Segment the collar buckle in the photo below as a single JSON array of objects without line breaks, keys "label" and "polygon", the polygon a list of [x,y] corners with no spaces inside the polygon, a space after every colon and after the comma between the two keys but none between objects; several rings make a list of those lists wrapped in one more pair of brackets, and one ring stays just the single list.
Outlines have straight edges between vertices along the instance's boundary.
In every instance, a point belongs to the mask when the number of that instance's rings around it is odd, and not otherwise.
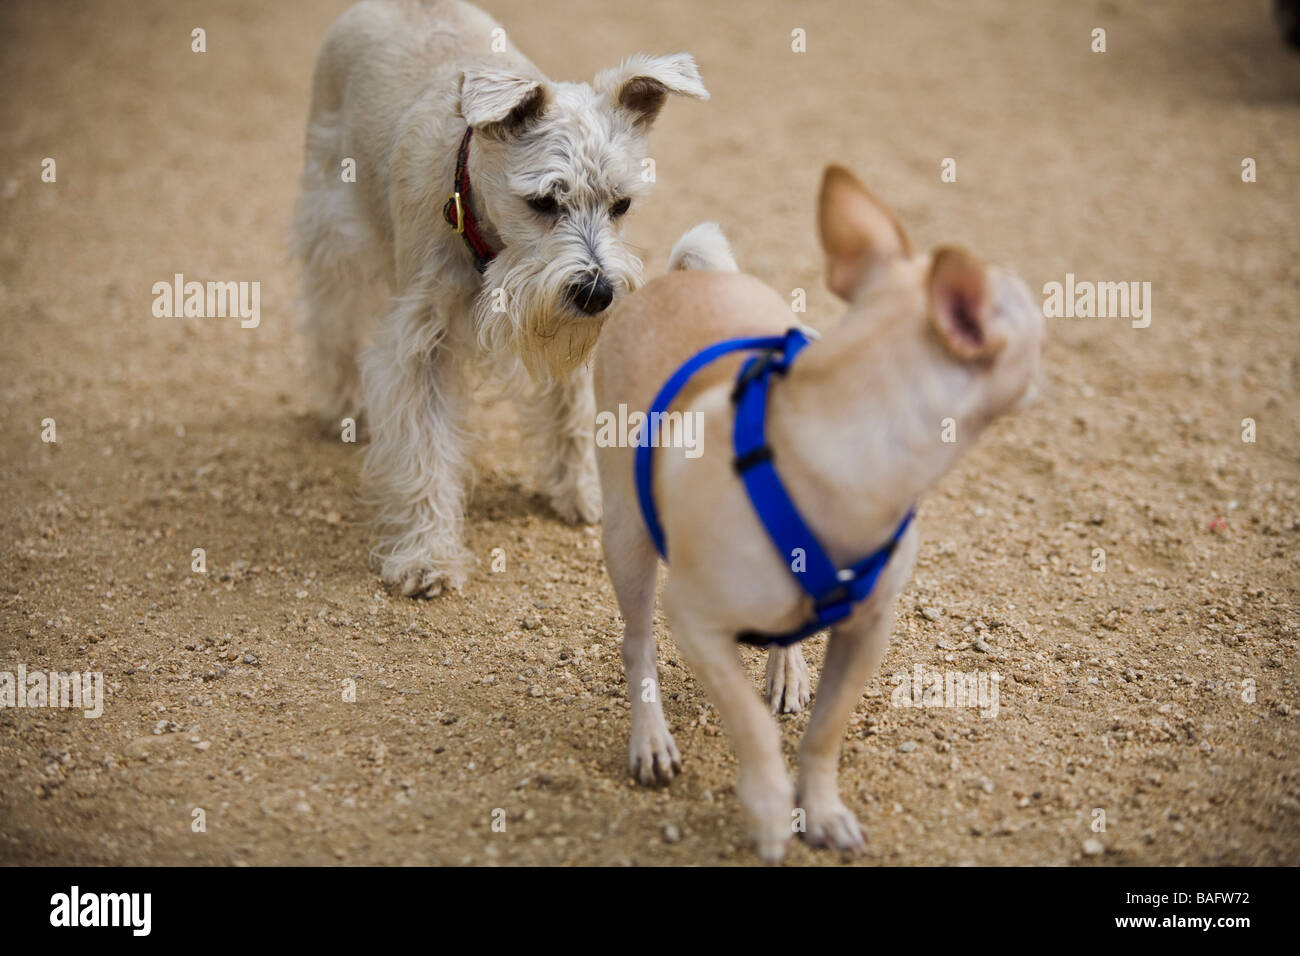
[{"label": "collar buckle", "polygon": [[465,225],[461,194],[459,190],[452,193],[448,204],[454,208],[455,221],[452,224],[454,233],[458,235],[463,235],[465,231]]}]

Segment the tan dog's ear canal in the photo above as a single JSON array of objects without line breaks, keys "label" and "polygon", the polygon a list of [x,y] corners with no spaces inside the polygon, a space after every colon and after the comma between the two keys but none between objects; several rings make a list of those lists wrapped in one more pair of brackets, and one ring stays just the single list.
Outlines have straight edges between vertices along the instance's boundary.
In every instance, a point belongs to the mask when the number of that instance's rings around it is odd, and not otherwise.
[{"label": "tan dog's ear canal", "polygon": [[911,256],[912,248],[904,230],[888,207],[877,199],[848,169],[834,164],[827,167],[823,175],[818,204],[818,220],[821,243],[827,258],[827,283],[830,290],[846,301],[850,300],[866,275],[879,265],[894,259]]},{"label": "tan dog's ear canal", "polygon": [[940,247],[934,252],[928,280],[930,318],[950,352],[960,359],[971,360],[986,358],[996,354],[1005,344],[1005,339],[993,328],[992,317],[993,305],[989,295],[986,265],[960,247]]}]

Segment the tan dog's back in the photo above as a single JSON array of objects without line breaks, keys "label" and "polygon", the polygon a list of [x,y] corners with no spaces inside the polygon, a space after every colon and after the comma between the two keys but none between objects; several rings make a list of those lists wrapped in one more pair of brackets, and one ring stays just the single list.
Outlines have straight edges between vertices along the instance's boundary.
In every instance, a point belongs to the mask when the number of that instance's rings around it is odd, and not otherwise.
[{"label": "tan dog's back", "polygon": [[[604,326],[594,355],[597,409],[612,409],[622,403],[632,410],[646,411],[667,378],[690,357],[707,346],[729,338],[780,335],[795,324],[788,305],[777,293],[754,277],[738,273],[706,271],[675,271],[654,279],[615,309]],[[687,404],[703,389],[734,376],[748,354],[742,353],[722,358],[698,372],[674,402],[674,408]]]}]

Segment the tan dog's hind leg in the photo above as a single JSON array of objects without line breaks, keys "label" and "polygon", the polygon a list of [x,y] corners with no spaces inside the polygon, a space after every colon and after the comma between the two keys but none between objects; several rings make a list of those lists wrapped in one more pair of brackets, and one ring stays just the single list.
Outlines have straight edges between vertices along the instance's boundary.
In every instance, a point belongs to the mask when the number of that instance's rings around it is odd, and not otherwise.
[{"label": "tan dog's hind leg", "polygon": [[681,769],[681,758],[666,723],[662,708],[662,692],[657,676],[657,650],[653,630],[653,612],[657,571],[657,555],[633,503],[622,499],[612,503],[603,527],[603,545],[606,562],[624,620],[625,627],[621,653],[629,688],[631,725],[629,751],[629,769],[633,777],[643,784],[666,783]]},{"label": "tan dog's hind leg", "polygon": [[773,714],[782,713],[800,713],[811,700],[811,684],[810,671],[803,655],[801,642],[787,647],[773,647],[768,650],[766,668],[765,686],[766,696]]},{"label": "tan dog's hind leg", "polygon": [[838,790],[838,761],[844,730],[870,676],[878,666],[888,646],[893,615],[891,606],[887,605],[868,614],[865,609],[832,629],[810,722],[800,747],[797,799],[806,816],[805,839],[813,846],[831,846],[847,854],[860,852],[866,845],[865,834],[852,811],[841,802]]},{"label": "tan dog's hind leg", "polygon": [[733,633],[707,629],[674,600],[671,578],[665,594],[665,605],[674,638],[687,661],[719,713],[738,757],[737,794],[750,815],[750,832],[760,857],[769,864],[781,861],[793,832],[794,793],[781,752],[779,729],[745,673]]}]

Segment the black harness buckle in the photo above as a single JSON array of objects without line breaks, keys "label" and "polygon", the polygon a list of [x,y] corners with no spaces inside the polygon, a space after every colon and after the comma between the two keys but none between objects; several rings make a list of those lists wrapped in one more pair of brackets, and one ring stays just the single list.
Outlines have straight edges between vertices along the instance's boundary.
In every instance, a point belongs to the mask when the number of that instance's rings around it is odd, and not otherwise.
[{"label": "black harness buckle", "polygon": [[749,469],[757,465],[771,460],[773,456],[771,447],[765,444],[761,446],[733,459],[733,467],[737,474],[742,475]]},{"label": "black harness buckle", "polygon": [[768,349],[760,356],[755,359],[738,377],[730,396],[732,403],[737,403],[749,385],[766,374],[777,358],[784,355],[781,349]]}]

